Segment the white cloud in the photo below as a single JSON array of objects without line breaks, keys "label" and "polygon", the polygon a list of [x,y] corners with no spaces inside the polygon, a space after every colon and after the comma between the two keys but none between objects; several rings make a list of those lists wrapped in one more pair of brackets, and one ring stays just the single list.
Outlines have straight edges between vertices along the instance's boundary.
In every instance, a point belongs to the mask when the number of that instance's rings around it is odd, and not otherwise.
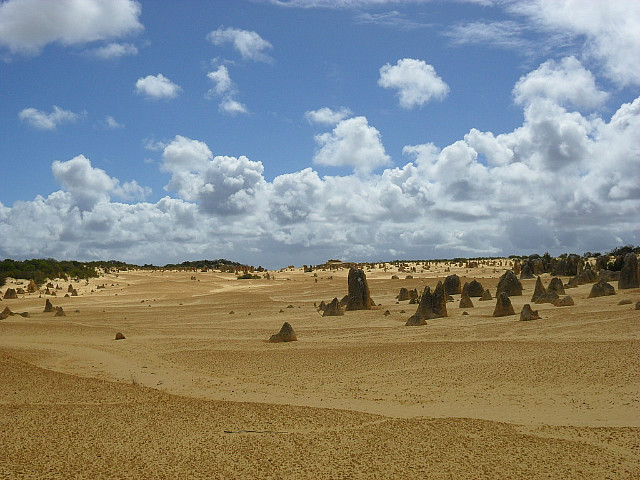
[{"label": "white cloud", "polygon": [[182,88],[161,74],[153,76],[153,74],[143,78],[142,77],[137,80],[135,85],[137,94],[141,94],[150,99],[172,99],[178,96],[182,89]]},{"label": "white cloud", "polygon": [[37,55],[46,44],[57,43],[64,45],[73,45],[119,37],[140,31],[144,28],[139,21],[141,7],[138,2],[130,0],[58,0],[54,1],[44,0],[9,0],[0,4],[0,46],[6,47],[13,53]]},{"label": "white cloud", "polygon": [[579,108],[595,108],[601,106],[606,100],[609,94],[598,89],[593,74],[585,69],[575,57],[567,57],[558,62],[551,60],[546,61],[535,70],[522,77],[516,84],[514,88],[514,97],[517,104],[528,104],[538,98],[546,98],[563,105],[572,105]]},{"label": "white cloud", "polygon": [[52,172],[55,178],[72,196],[75,204],[83,211],[90,210],[98,203],[109,202],[112,194],[123,199],[143,199],[152,192],[149,188],[139,186],[136,181],[126,182],[121,185],[119,180],[111,177],[103,170],[92,166],[90,160],[83,155],[79,155],[66,162],[54,161],[52,165]]},{"label": "white cloud", "polygon": [[111,116],[106,116],[104,120],[104,126],[109,129],[118,129],[123,128],[126,126],[125,125],[118,122]]},{"label": "white cloud", "polygon": [[88,52],[95,56],[102,59],[112,59],[119,58],[125,56],[133,56],[138,54],[138,50],[136,46],[132,44],[128,43],[110,43],[104,46],[94,49]]},{"label": "white cloud", "polygon": [[397,61],[396,65],[387,64],[380,68],[380,77],[377,84],[384,88],[392,88],[397,90],[400,100],[400,104],[403,108],[410,109],[417,106],[421,106],[433,99],[440,100],[448,96],[449,86],[437,75],[434,66],[427,64],[423,61],[409,58],[405,58]]},{"label": "white cloud", "polygon": [[247,107],[234,98],[237,93],[237,89],[231,79],[227,67],[222,65],[216,70],[208,73],[207,76],[214,84],[213,88],[208,91],[205,97],[210,99],[216,96],[221,97],[219,105],[219,112],[233,116],[239,114],[249,113]]},{"label": "white cloud", "polygon": [[315,123],[329,126],[334,125],[352,115],[351,110],[345,107],[341,107],[337,110],[333,110],[327,107],[324,107],[317,110],[309,111],[305,112],[304,117],[311,123]]},{"label": "white cloud", "polygon": [[602,65],[605,75],[621,86],[640,85],[640,14],[640,3],[635,0],[620,0],[598,1],[570,0],[559,1],[553,0],[538,0],[536,1],[518,1],[507,5],[508,10],[519,15],[523,15],[538,28],[546,32],[570,34],[577,38],[584,38],[584,53],[590,58]]},{"label": "white cloud", "polygon": [[274,47],[269,42],[263,39],[260,35],[255,32],[229,27],[225,29],[222,28],[212,31],[207,35],[207,39],[214,45],[220,45],[231,42],[235,50],[239,52],[243,59],[271,63],[273,60],[265,51]]},{"label": "white cloud", "polygon": [[378,168],[389,164],[390,160],[381,141],[381,135],[375,127],[369,126],[366,118],[361,116],[340,121],[331,133],[320,134],[315,137],[316,142],[320,147],[313,160],[316,164],[339,167],[344,166],[352,167],[355,171],[366,174],[371,172]]},{"label": "white cloud", "polygon": [[71,123],[76,121],[80,115],[71,111],[66,110],[54,105],[51,113],[48,114],[34,108],[24,108],[18,115],[19,119],[26,122],[34,128],[45,130],[54,130],[59,125],[65,123]]}]

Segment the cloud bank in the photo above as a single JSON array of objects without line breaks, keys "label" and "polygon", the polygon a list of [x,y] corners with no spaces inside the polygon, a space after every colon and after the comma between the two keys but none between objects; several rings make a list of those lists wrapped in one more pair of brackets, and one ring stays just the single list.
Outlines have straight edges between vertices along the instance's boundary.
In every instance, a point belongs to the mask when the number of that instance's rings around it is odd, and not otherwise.
[{"label": "cloud bank", "polygon": [[154,203],[144,201],[151,191],[134,181],[122,182],[95,166],[83,155],[52,165],[52,173],[62,188],[48,196],[7,206],[0,204],[0,257],[51,256],[82,259],[117,258],[140,263],[164,263],[192,258],[224,258],[275,267],[297,262],[316,263],[335,257],[357,260],[466,256],[523,253],[603,251],[617,244],[640,243],[636,222],[640,204],[640,145],[636,140],[640,125],[640,98],[624,104],[608,119],[594,111],[607,98],[577,59],[569,57],[544,63],[518,80],[513,90],[514,100],[522,107],[524,123],[513,131],[497,134],[472,128],[464,137],[442,148],[428,142],[403,147],[404,162],[393,165],[383,145],[383,135],[362,116],[355,116],[346,108],[309,111],[306,117],[329,130],[315,137],[318,147],[314,161],[321,165],[351,169],[352,173],[322,176],[311,167],[266,180],[264,165],[259,160],[215,154],[205,142],[179,135],[162,146],[160,168],[167,176],[166,196]]}]

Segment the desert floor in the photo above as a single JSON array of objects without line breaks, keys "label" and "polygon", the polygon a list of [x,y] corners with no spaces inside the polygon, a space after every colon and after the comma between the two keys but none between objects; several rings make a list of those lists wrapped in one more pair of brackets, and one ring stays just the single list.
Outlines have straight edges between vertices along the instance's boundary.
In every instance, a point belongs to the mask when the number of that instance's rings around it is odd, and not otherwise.
[{"label": "desert floor", "polygon": [[[521,323],[516,316],[492,318],[495,301],[478,302],[463,317],[458,294],[447,306],[449,315],[418,328],[404,325],[417,306],[395,301],[400,287],[423,289],[448,275],[441,264],[407,278],[395,269],[366,271],[372,299],[380,305],[369,311],[346,312],[342,317],[321,317],[313,304],[347,294],[347,270],[306,273],[299,269],[275,272],[275,279],[236,280],[234,274],[210,272],[122,272],[75,284],[80,296],[64,298],[68,283],[58,282],[64,289],[49,300],[66,311],[64,318],[42,312],[46,297],[28,293],[15,300],[0,300],[0,312],[7,306],[14,312],[29,312],[29,317],[14,315],[0,321],[0,478],[318,478],[327,479],[350,478],[489,478],[640,478],[640,312],[619,300],[640,300],[640,289],[616,291],[616,296],[587,299],[591,284],[568,290],[576,306],[532,305],[543,318]],[[476,278],[493,293],[504,267],[450,268],[465,281]],[[266,341],[286,320],[294,327],[298,342],[273,344]],[[524,295],[511,298],[516,313],[529,301],[536,280],[523,280]],[[127,339],[115,341],[115,332],[122,332]],[[546,286],[551,276],[541,276]]]}]

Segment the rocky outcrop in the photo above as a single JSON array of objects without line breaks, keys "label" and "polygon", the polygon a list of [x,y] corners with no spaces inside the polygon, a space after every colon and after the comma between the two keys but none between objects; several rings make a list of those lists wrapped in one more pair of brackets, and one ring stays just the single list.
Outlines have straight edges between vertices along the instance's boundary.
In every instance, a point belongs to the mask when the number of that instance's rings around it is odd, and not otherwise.
[{"label": "rocky outcrop", "polygon": [[475,279],[470,282],[466,283],[463,289],[463,293],[465,290],[469,297],[481,297],[484,293],[484,289],[481,283]]},{"label": "rocky outcrop", "polygon": [[535,278],[533,273],[531,269],[528,264],[524,264],[520,275],[520,279],[531,279]]},{"label": "rocky outcrop", "polygon": [[398,296],[396,297],[398,301],[405,301],[410,299],[409,292],[408,288],[402,287],[399,292]]},{"label": "rocky outcrop", "polygon": [[461,296],[461,299],[459,304],[459,308],[473,308],[474,306],[471,299],[469,295],[463,292]]},{"label": "rocky outcrop", "polygon": [[17,299],[17,293],[15,289],[11,288],[7,288],[3,298],[6,300],[9,299]]},{"label": "rocky outcrop", "polygon": [[421,297],[416,313],[407,321],[406,325],[422,325],[426,324],[426,320],[436,318],[447,317],[446,296],[442,282],[439,282],[432,293],[429,286],[426,287]]},{"label": "rocky outcrop", "polygon": [[543,285],[540,276],[538,276],[535,285],[533,294],[531,298],[531,302],[536,302],[536,300],[542,296],[545,296],[547,293],[547,291]]},{"label": "rocky outcrop", "polygon": [[493,298],[488,288],[483,293],[479,300],[480,301],[489,301],[493,299]]},{"label": "rocky outcrop", "polygon": [[348,289],[346,309],[347,311],[358,310],[370,310],[372,305],[369,289],[364,271],[361,269],[357,269],[352,267],[349,271],[348,278]]},{"label": "rocky outcrop", "polygon": [[572,297],[568,295],[564,296],[564,297],[556,299],[553,303],[554,306],[559,307],[567,306],[571,306],[575,305],[575,303]]},{"label": "rocky outcrop", "polygon": [[493,317],[500,317],[504,316],[515,315],[515,312],[511,303],[509,297],[506,292],[501,292],[497,297],[496,305],[493,313]]},{"label": "rocky outcrop", "polygon": [[505,293],[509,296],[518,296],[522,295],[522,290],[523,288],[521,283],[516,276],[513,271],[507,270],[501,277],[498,283],[496,294],[497,298],[501,293]]},{"label": "rocky outcrop", "polygon": [[455,274],[453,274],[446,277],[444,281],[444,286],[445,292],[449,295],[461,294],[461,282],[459,276]]},{"label": "rocky outcrop", "polygon": [[54,306],[52,304],[49,299],[46,299],[44,308],[43,313],[47,313],[54,312],[55,310]]},{"label": "rocky outcrop", "polygon": [[615,290],[613,286],[606,282],[600,281],[593,285],[590,293],[588,298],[592,298],[604,296],[615,295]]},{"label": "rocky outcrop", "polygon": [[30,279],[29,283],[27,287],[27,293],[35,293],[39,290],[38,289],[37,285],[33,279]]},{"label": "rocky outcrop", "polygon": [[620,276],[618,282],[618,289],[624,289],[637,288],[639,287],[638,270],[638,261],[635,253],[631,252],[624,257],[624,263],[620,272]]},{"label": "rocky outcrop", "polygon": [[330,303],[325,306],[322,317],[329,316],[340,316],[344,315],[344,311],[340,305],[340,304],[336,296]]},{"label": "rocky outcrop", "polygon": [[528,321],[532,320],[539,319],[541,318],[538,312],[539,311],[535,311],[531,308],[530,304],[525,304],[522,309],[520,315],[520,320],[523,321]]},{"label": "rocky outcrop", "polygon": [[271,336],[269,342],[273,343],[288,342],[297,341],[296,335],[291,325],[287,322],[285,322],[278,333]]},{"label": "rocky outcrop", "polygon": [[547,289],[547,292],[554,292],[558,294],[559,295],[565,295],[564,284],[563,286],[562,280],[557,277],[553,277],[555,278],[552,278],[549,285]]}]

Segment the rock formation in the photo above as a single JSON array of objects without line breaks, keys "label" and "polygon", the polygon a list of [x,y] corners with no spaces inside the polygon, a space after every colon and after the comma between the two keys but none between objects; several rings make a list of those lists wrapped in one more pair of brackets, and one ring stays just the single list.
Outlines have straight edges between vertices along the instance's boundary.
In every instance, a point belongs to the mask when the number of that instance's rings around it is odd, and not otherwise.
[{"label": "rock formation", "polygon": [[461,299],[459,304],[459,308],[473,308],[474,306],[471,299],[469,295],[464,292],[463,292],[461,296]]},{"label": "rock formation", "polygon": [[516,315],[508,295],[503,290],[497,297],[496,305],[493,313],[493,317],[498,317],[512,315]]},{"label": "rock formation", "polygon": [[615,295],[615,290],[613,286],[606,282],[600,281],[593,285],[590,293],[588,297],[589,298],[599,297],[602,296]]},{"label": "rock formation", "polygon": [[361,269],[357,269],[352,267],[349,271],[348,278],[348,296],[346,308],[347,311],[358,310],[370,310],[372,305],[369,289],[364,271]]},{"label": "rock formation", "polygon": [[45,306],[43,313],[47,313],[54,312],[55,310],[54,306],[52,304],[49,299],[46,299]]},{"label": "rock formation", "polygon": [[[325,310],[327,305],[324,300],[322,300],[317,308],[319,312],[320,311],[324,311]],[[337,298],[336,299],[337,301]]]},{"label": "rock formation", "polygon": [[557,307],[567,306],[571,306],[575,305],[574,301],[571,296],[567,295],[565,297],[559,298],[553,302],[553,305]]},{"label": "rock formation", "polygon": [[480,301],[488,301],[493,299],[493,298],[488,288],[483,293],[479,300]]},{"label": "rock formation", "polygon": [[498,283],[496,294],[496,298],[503,292],[507,294],[507,296],[518,296],[522,295],[522,285],[516,276],[513,271],[507,270],[501,277]]},{"label": "rock formation", "polygon": [[30,293],[34,293],[38,291],[38,289],[37,285],[33,279],[30,279],[29,283],[27,287],[27,292]]},{"label": "rock formation", "polygon": [[7,299],[17,299],[17,293],[15,289],[11,288],[7,288],[3,298],[6,300]]},{"label": "rock formation", "polygon": [[409,292],[408,288],[402,287],[399,292],[398,296],[396,297],[398,301],[405,301],[410,299]]},{"label": "rock formation", "polygon": [[533,294],[531,298],[531,302],[536,302],[536,301],[539,297],[547,295],[547,291],[543,285],[540,276],[538,276],[536,282]]},{"label": "rock formation", "polygon": [[345,314],[336,296],[330,303],[325,306],[322,317],[329,316],[341,316]]},{"label": "rock formation", "polygon": [[406,325],[422,325],[426,324],[426,320],[436,318],[447,317],[446,300],[446,296],[442,282],[439,281],[432,294],[429,286],[426,287],[421,297],[416,313],[408,319]]},{"label": "rock formation", "polygon": [[533,273],[531,269],[528,264],[525,264],[521,270],[520,279],[533,279],[534,277]]},{"label": "rock formation", "polygon": [[469,297],[481,297],[484,293],[484,289],[481,283],[475,279],[470,282],[466,283],[463,289],[463,293],[465,290]]},{"label": "rock formation", "polygon": [[125,339],[125,337],[121,332],[117,332],[115,336],[115,340],[120,340]]},{"label": "rock formation", "polygon": [[549,285],[547,289],[547,292],[554,292],[558,294],[559,295],[565,295],[565,292],[562,280],[557,277],[553,277],[555,278],[552,278]]},{"label": "rock formation", "polygon": [[58,306],[57,308],[56,306],[55,316],[57,317],[66,316],[66,315],[62,307]]},{"label": "rock formation", "polygon": [[453,274],[446,277],[444,281],[444,291],[449,295],[461,294],[461,282],[459,276],[455,274]]},{"label": "rock formation", "polygon": [[618,289],[624,289],[637,288],[639,287],[638,270],[638,261],[635,253],[631,252],[624,257],[624,263],[620,272],[620,276],[618,282]]},{"label": "rock formation", "polygon": [[523,321],[527,321],[541,318],[538,313],[538,311],[533,311],[530,305],[531,304],[525,304],[522,309],[522,310],[520,314],[520,320]]},{"label": "rock formation", "polygon": [[268,342],[275,343],[296,341],[297,339],[296,335],[291,325],[287,322],[285,322],[278,333],[271,336]]}]

